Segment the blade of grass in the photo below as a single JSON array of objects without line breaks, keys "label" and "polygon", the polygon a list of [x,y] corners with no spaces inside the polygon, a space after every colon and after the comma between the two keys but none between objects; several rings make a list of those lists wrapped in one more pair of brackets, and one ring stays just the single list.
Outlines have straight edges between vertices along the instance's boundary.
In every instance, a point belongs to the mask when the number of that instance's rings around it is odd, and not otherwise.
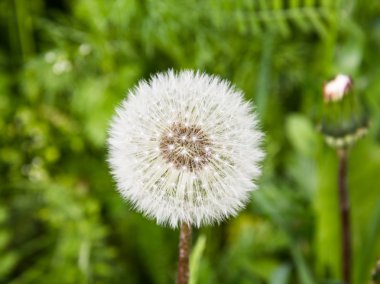
[{"label": "blade of grass", "polygon": [[196,284],[197,282],[200,264],[202,256],[206,246],[206,236],[204,235],[200,235],[202,236],[199,236],[197,241],[194,247],[190,257],[190,277],[189,284]]},{"label": "blade of grass", "polygon": [[[374,211],[373,216],[368,225],[368,228],[362,242],[364,245],[360,251],[360,255],[358,263],[358,271],[357,275],[356,283],[368,283],[370,276],[370,272],[373,266],[374,266],[373,262],[376,257],[376,251],[373,249],[376,247],[376,243],[379,242],[380,228],[380,207],[376,207],[375,212]],[[378,202],[380,205],[380,200]]]}]

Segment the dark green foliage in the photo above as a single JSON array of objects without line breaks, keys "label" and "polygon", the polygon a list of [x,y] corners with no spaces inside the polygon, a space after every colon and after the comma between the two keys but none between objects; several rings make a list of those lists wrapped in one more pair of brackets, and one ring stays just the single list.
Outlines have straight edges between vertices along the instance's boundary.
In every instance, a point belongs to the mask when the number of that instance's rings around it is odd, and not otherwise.
[{"label": "dark green foliage", "polygon": [[151,221],[146,220],[119,197],[106,165],[106,144],[107,126],[115,107],[138,80],[160,70],[194,68],[217,74],[232,81],[246,93],[247,98],[256,102],[266,136],[265,147],[267,154],[259,191],[253,192],[251,204],[239,216],[213,228],[204,228],[194,233],[194,253],[192,257],[193,283],[243,283],[294,284],[339,283],[340,261],[339,227],[336,182],[337,161],[335,152],[327,147],[315,129],[321,115],[322,83],[340,71],[353,75],[357,95],[367,97],[371,111],[370,133],[350,151],[349,186],[352,202],[353,242],[354,246],[353,269],[355,284],[368,284],[380,253],[380,184],[378,180],[380,167],[380,26],[380,5],[377,0],[355,1],[311,0],[231,1],[120,0],[110,1],[92,0],[58,1],[36,0],[2,0],[0,7],[0,171],[0,283],[24,284],[31,283],[175,283],[178,232],[157,226]]}]

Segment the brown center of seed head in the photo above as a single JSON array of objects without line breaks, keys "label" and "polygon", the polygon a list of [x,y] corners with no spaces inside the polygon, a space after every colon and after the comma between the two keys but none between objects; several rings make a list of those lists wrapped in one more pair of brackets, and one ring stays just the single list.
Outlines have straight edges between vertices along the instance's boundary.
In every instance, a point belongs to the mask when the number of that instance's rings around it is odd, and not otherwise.
[{"label": "brown center of seed head", "polygon": [[160,138],[160,151],[165,161],[172,165],[177,169],[186,170],[193,172],[202,169],[210,160],[212,154],[211,149],[212,144],[207,134],[199,127],[195,125],[188,125],[176,122],[169,126],[162,134]]}]

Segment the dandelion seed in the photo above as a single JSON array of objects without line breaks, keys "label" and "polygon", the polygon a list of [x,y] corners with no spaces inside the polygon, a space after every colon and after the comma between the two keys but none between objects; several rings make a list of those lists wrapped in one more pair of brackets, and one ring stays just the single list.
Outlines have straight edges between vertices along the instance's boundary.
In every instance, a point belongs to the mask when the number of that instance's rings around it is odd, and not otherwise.
[{"label": "dandelion seed", "polygon": [[[168,147],[169,151],[173,151],[175,149],[175,145],[172,144],[168,145]],[[158,149],[159,149],[159,148],[158,147]]]},{"label": "dandelion seed", "polygon": [[108,141],[109,149],[109,161],[112,173],[116,180],[118,191],[140,211],[148,217],[153,218],[160,224],[167,224],[174,228],[182,224],[193,225],[197,227],[206,224],[217,223],[236,214],[248,201],[250,192],[256,188],[255,180],[260,172],[259,164],[264,155],[260,148],[263,133],[257,129],[257,118],[250,105],[244,102],[242,93],[229,83],[217,77],[191,71],[176,72],[171,71],[153,76],[149,81],[142,81],[132,90],[119,108],[111,123]]}]

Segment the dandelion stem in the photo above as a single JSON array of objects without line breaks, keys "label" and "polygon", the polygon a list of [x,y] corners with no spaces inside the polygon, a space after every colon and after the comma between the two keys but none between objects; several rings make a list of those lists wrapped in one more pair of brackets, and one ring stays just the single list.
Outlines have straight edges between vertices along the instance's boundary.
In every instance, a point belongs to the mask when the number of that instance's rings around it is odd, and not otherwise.
[{"label": "dandelion stem", "polygon": [[350,225],[350,211],[349,196],[347,184],[347,149],[338,150],[339,164],[339,170],[338,174],[339,176],[338,180],[339,196],[340,209],[341,221],[341,229],[342,259],[342,273],[343,279],[345,284],[350,284],[351,282],[350,278],[351,274],[351,248]]},{"label": "dandelion stem", "polygon": [[179,250],[178,271],[177,280],[177,284],[188,284],[189,278],[189,257],[191,246],[191,226],[186,223],[182,223],[180,229]]}]

